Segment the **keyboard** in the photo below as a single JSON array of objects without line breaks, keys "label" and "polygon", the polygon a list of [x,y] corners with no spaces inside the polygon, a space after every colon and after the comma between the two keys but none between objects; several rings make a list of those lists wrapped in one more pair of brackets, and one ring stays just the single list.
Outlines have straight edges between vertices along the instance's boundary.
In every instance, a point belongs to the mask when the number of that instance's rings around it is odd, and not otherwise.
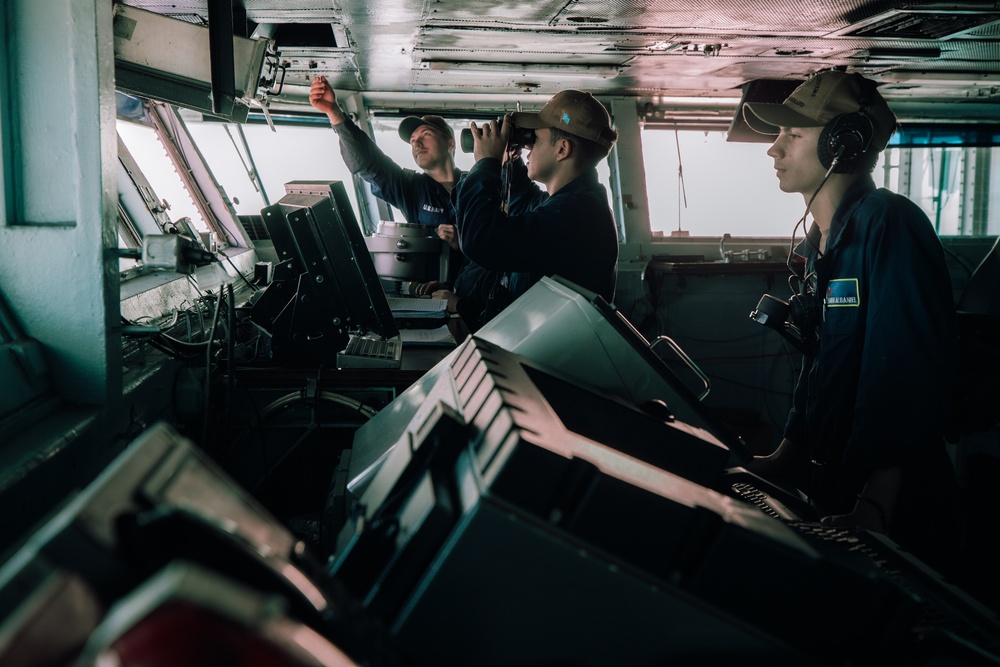
[{"label": "keyboard", "polygon": [[351,335],[345,349],[337,354],[337,368],[399,368],[401,362],[402,344],[399,337],[388,339],[379,339],[356,335]]},{"label": "keyboard", "polygon": [[447,307],[447,300],[443,299],[412,297],[391,296],[387,298],[390,310],[394,312],[400,311],[430,313],[443,313]]},{"label": "keyboard", "polygon": [[769,494],[761,490],[752,484],[745,482],[732,483],[733,492],[740,498],[749,502],[774,518],[789,521],[798,521],[802,518],[790,509],[786,505]]},{"label": "keyboard", "polygon": [[892,580],[919,602],[909,622],[915,635],[919,635],[924,649],[949,651],[966,642],[991,652],[991,658],[998,661],[982,664],[1000,665],[1000,621],[996,613],[948,582],[938,573],[900,548],[885,536],[860,529],[820,524],[814,511],[804,503],[755,476],[733,469],[724,484],[729,487],[729,495],[752,504],[765,513],[792,528],[828,558],[839,561],[838,552],[846,559],[860,559]]},{"label": "keyboard", "polygon": [[[921,639],[915,646],[928,653],[936,649],[944,651],[961,649],[959,655],[976,656],[971,662],[939,663],[969,665],[1000,665],[1000,619],[994,610],[987,607],[961,589],[951,584],[934,570],[899,547],[886,536],[856,528],[838,527],[809,522],[790,521],[785,523],[815,546],[825,543],[865,559],[905,590],[911,593],[918,602],[914,615],[909,621],[913,633]],[[908,662],[901,659],[899,664],[931,664],[931,662]]]},{"label": "keyboard", "polygon": [[819,517],[806,498],[797,492],[776,485],[740,467],[726,469],[720,479],[720,485],[715,489],[729,496],[750,503],[773,518],[785,521],[818,521]]}]

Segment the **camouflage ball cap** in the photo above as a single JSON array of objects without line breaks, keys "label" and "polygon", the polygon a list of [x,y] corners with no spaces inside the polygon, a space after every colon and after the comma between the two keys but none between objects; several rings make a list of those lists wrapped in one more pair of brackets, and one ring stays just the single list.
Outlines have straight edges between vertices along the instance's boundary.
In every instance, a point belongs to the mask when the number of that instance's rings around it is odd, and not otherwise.
[{"label": "camouflage ball cap", "polygon": [[859,112],[866,89],[870,87],[870,102],[865,112],[872,121],[874,129],[873,143],[880,150],[884,149],[896,128],[897,120],[882,96],[875,88],[874,82],[868,81],[858,74],[835,71],[827,71],[814,76],[796,88],[781,104],[767,103],[748,103],[744,105],[743,114],[747,123],[753,130],[762,134],[778,135],[781,127],[822,127],[841,114]]},{"label": "camouflage ball cap", "polygon": [[616,141],[617,135],[612,129],[610,116],[604,106],[590,93],[574,90],[564,90],[554,96],[536,113],[519,112],[512,114],[512,119],[516,127],[532,129],[557,128],[572,135],[592,141],[610,150]]}]

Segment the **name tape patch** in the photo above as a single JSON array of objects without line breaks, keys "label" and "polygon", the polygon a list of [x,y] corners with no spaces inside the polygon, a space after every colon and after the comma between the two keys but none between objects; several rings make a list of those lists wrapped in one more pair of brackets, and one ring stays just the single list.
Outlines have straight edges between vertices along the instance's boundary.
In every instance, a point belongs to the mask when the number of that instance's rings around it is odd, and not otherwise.
[{"label": "name tape patch", "polygon": [[859,307],[860,303],[859,292],[859,284],[857,278],[847,278],[845,279],[835,279],[830,281],[827,288],[825,302],[826,307],[830,308],[843,307]]}]

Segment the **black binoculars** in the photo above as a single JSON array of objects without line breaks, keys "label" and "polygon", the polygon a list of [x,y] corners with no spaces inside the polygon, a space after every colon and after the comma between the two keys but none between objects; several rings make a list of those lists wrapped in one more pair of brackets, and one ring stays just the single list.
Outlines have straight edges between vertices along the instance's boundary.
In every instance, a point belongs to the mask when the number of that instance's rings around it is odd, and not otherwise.
[{"label": "black binoculars", "polygon": [[[519,127],[514,125],[511,119],[511,130],[508,145],[513,148],[526,146],[534,143],[535,139],[535,133],[533,129]],[[461,150],[466,153],[470,153],[474,152],[474,139],[470,128],[464,128],[460,134],[460,142]],[[498,124],[502,124],[503,116],[497,119]]]},{"label": "black binoculars", "polygon": [[813,294],[804,290],[798,294],[793,294],[787,302],[768,294],[764,294],[756,307],[750,314],[750,318],[762,325],[775,330],[802,352],[815,340],[820,316],[819,302]]}]

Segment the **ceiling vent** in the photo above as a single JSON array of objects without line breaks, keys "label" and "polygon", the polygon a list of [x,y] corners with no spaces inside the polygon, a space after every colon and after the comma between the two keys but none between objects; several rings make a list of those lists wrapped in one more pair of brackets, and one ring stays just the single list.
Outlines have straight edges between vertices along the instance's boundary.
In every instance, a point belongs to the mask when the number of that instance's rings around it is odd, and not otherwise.
[{"label": "ceiling vent", "polygon": [[994,23],[1000,22],[1000,12],[987,12],[971,10],[911,9],[913,8],[885,12],[859,22],[827,36],[866,38],[922,40],[935,40],[950,39]]}]

